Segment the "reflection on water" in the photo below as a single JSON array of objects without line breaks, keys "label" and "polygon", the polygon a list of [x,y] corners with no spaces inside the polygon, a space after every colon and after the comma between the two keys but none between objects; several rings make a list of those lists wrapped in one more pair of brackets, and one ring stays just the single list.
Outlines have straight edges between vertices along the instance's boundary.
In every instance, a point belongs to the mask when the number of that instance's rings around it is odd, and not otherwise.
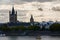
[{"label": "reflection on water", "polygon": [[60,40],[60,37],[56,36],[41,36],[41,40]]},{"label": "reflection on water", "polygon": [[15,36],[10,37],[12,36],[8,37],[9,40],[17,40],[19,38]]},{"label": "reflection on water", "polygon": [[36,39],[36,37],[28,36],[9,36],[5,37],[0,37],[0,40],[60,40],[60,37],[56,37],[48,36],[41,36],[41,39]]},{"label": "reflection on water", "polygon": [[36,40],[36,38],[35,37],[23,36],[11,36],[13,37],[10,36],[6,38],[9,40]]}]

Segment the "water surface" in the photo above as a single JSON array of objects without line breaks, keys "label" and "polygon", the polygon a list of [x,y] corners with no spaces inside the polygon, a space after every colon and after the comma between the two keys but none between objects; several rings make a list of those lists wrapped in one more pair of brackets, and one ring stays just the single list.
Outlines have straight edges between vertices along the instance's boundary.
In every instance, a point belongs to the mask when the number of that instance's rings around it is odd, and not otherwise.
[{"label": "water surface", "polygon": [[[37,39],[35,38],[37,37],[27,36],[9,36],[5,37],[0,37],[0,40],[39,40]],[[57,37],[47,36],[41,36],[41,39],[40,40],[60,40],[60,37],[55,36]]]}]

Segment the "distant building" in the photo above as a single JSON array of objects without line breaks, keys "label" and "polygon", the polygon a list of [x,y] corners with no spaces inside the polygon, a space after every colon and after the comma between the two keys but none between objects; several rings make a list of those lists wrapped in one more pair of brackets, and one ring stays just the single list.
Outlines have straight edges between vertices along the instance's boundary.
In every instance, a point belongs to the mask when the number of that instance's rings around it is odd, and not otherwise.
[{"label": "distant building", "polygon": [[31,15],[30,22],[30,23],[33,27],[34,23],[34,20],[33,15]]},{"label": "distant building", "polygon": [[1,24],[0,22],[0,24],[3,25],[5,24],[9,27],[21,26],[27,27],[35,25],[39,26],[39,23],[38,22],[34,22],[33,14],[32,16],[31,14],[30,22],[19,22],[17,19],[17,10],[16,12],[13,6],[11,11],[9,11],[9,22]]},{"label": "distant building", "polygon": [[[15,11],[14,7],[12,7],[12,11],[9,11],[9,22],[7,23],[8,27],[17,26],[23,26],[27,27],[30,26],[30,22],[19,22],[17,19],[17,11]],[[32,19],[32,18],[31,17],[31,19]],[[32,20],[31,21],[32,23]]]},{"label": "distant building", "polygon": [[14,23],[18,22],[17,21],[17,11],[14,10],[14,7],[12,7],[12,11],[9,11],[9,22]]}]

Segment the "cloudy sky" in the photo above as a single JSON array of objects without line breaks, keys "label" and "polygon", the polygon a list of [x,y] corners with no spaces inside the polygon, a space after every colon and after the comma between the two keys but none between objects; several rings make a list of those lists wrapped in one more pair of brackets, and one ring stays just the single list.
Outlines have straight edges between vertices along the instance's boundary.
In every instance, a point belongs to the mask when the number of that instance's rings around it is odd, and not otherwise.
[{"label": "cloudy sky", "polygon": [[27,2],[32,2],[36,1],[41,2],[50,2],[54,0],[0,0],[0,4],[19,4]]},{"label": "cloudy sky", "polygon": [[21,21],[25,22],[29,22],[30,16],[32,14],[34,18],[34,21],[40,22],[43,21],[56,21],[56,20],[60,21],[60,0],[0,0],[0,22],[2,23],[10,21],[9,20],[9,10],[13,9],[12,8],[13,5],[15,7],[15,11],[16,9],[18,12],[17,16],[18,14],[18,20]]}]

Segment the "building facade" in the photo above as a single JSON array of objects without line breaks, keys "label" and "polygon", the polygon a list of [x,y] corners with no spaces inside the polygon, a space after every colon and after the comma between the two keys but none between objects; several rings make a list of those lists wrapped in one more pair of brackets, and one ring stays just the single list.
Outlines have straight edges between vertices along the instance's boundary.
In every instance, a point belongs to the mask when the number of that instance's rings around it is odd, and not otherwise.
[{"label": "building facade", "polygon": [[9,11],[9,22],[16,23],[17,21],[17,11],[14,10],[14,7],[12,7],[12,11]]}]

